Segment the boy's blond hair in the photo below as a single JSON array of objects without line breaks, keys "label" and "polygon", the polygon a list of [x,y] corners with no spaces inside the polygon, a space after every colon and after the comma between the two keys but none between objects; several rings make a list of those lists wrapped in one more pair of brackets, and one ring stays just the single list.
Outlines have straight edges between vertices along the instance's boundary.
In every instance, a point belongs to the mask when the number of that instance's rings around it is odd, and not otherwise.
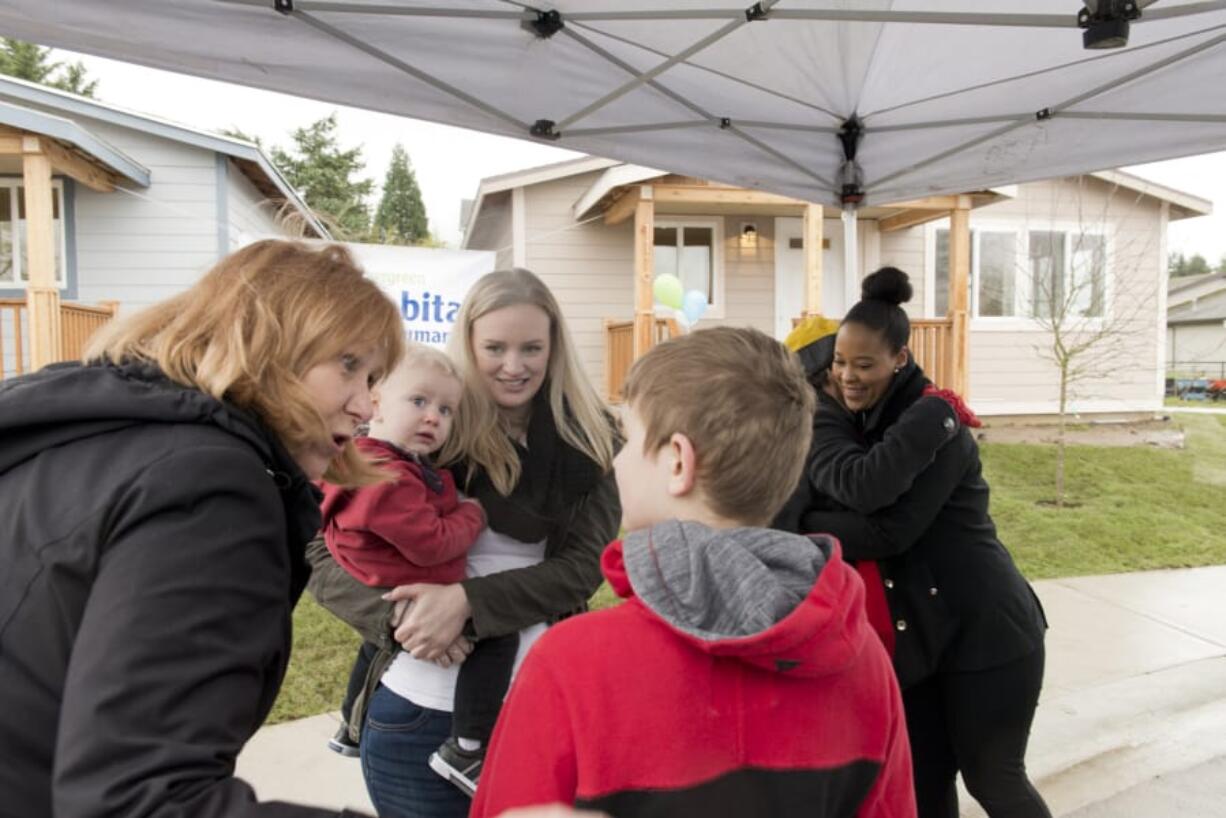
[{"label": "boy's blond hair", "polygon": [[[330,429],[301,381],[311,368],[350,349],[371,347],[385,369],[395,366],[403,352],[403,324],[395,304],[365,274],[345,247],[334,244],[311,245],[297,241],[263,240],[225,256],[189,290],[104,327],[87,343],[85,361],[145,361],[157,365],[170,379],[255,414],[273,430],[287,448],[332,438]],[[383,480],[383,476],[349,441],[325,472],[324,479],[340,486],[355,486]]]},{"label": "boy's blond hair", "polygon": [[753,525],[767,525],[798,486],[811,439],[815,397],[796,355],[762,332],[753,329],[716,327],[671,340],[651,350],[632,367],[623,390],[626,401],[645,425],[645,455],[650,456],[667,444],[675,432],[690,438],[697,458],[697,485],[713,511],[724,518]]}]

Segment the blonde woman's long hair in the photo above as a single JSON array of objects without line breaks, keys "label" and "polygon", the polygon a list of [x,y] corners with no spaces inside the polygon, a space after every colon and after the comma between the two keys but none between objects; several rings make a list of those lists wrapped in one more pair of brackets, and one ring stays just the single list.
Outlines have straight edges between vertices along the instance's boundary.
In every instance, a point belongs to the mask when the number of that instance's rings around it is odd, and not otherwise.
[{"label": "blonde woman's long hair", "polygon": [[583,371],[556,299],[547,287],[535,274],[521,267],[489,273],[476,282],[461,305],[449,343],[451,358],[461,365],[465,381],[465,394],[448,440],[440,454],[441,463],[451,463],[467,458],[469,479],[477,467],[484,469],[499,494],[509,495],[521,477],[521,466],[506,423],[477,368],[472,339],[473,322],[490,312],[517,305],[532,305],[544,311],[550,320],[550,356],[547,370],[548,398],[557,429],[563,440],[608,471],[614,455],[612,430],[606,406]]},{"label": "blonde woman's long hair", "polygon": [[[254,243],[223,258],[189,290],[105,327],[92,338],[85,351],[85,361],[142,361],[154,364],[172,380],[248,411],[265,423],[291,452],[304,445],[331,439],[332,433],[302,384],[302,378],[312,367],[353,350],[369,350],[380,359],[384,373],[398,362],[404,350],[403,324],[397,308],[363,272],[345,247],[333,244],[313,245],[295,241],[267,240]],[[343,486],[356,486],[386,479],[349,442],[323,475],[327,481]]]}]

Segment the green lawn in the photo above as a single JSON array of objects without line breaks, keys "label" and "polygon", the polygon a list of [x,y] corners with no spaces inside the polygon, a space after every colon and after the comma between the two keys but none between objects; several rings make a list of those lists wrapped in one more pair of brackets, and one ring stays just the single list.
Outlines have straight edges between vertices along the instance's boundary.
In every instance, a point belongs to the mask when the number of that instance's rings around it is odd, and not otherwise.
[{"label": "green lawn", "polygon": [[[1184,451],[1076,446],[1068,447],[1068,497],[1079,506],[1060,510],[1037,503],[1052,497],[1054,481],[1054,447],[1034,444],[984,444],[985,473],[992,487],[992,509],[1000,534],[1025,574],[1032,579],[1226,563],[1226,420],[1226,416],[1180,415],[1177,421],[1187,430],[1188,444]],[[269,721],[274,723],[338,708],[358,639],[305,595],[295,612],[293,661]],[[615,599],[606,585],[592,598],[593,607],[606,607]]]}]

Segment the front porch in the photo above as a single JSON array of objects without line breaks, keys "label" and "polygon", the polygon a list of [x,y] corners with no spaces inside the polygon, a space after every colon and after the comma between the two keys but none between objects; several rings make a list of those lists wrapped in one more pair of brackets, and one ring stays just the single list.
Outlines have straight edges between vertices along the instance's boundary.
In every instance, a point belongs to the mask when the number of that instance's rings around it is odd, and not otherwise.
[{"label": "front porch", "polygon": [[0,295],[9,296],[0,300],[0,378],[36,370],[50,363],[78,358],[88,337],[116,313],[115,303],[92,306],[61,302],[61,290],[68,286],[68,260],[64,257],[63,236],[66,227],[63,179],[97,192],[113,192],[122,182],[147,187],[149,172],[88,131],[69,121],[49,114],[12,107],[0,112],[0,173],[21,178],[7,218],[10,222],[1,252],[4,270],[0,271]]},{"label": "front porch", "polygon": [[[823,314],[823,248],[829,248],[822,221],[842,215],[823,206],[765,192],[718,185],[691,178],[665,175],[640,183],[612,186],[602,193],[598,188],[575,211],[585,208],[585,213],[603,212],[603,223],[613,226],[634,219],[634,317],[610,316],[605,319],[605,387],[607,398],[616,402],[631,364],[653,346],[681,332],[675,321],[657,316],[654,300],[656,217],[710,215],[764,218],[799,217],[803,226],[799,245],[803,250],[803,298],[798,314],[790,314],[786,327],[805,317]],[[913,319],[909,347],[916,361],[935,382],[965,395],[968,390],[968,334],[970,251],[969,211],[974,207],[998,199],[997,193],[944,196],[861,209],[856,215],[863,223],[870,220],[878,233],[889,233],[944,218],[950,220],[950,271],[948,308],[945,317]],[[852,255],[852,269],[856,269],[856,246],[842,250]],[[858,278],[846,286],[847,293],[858,293]],[[845,301],[848,307],[853,300],[849,294]]]}]

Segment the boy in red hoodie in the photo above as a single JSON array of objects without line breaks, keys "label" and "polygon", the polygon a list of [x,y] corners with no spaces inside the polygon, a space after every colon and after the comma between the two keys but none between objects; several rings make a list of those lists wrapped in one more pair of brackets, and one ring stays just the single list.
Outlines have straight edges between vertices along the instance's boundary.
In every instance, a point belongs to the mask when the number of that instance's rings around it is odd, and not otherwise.
[{"label": "boy in red hoodie", "polygon": [[[429,458],[445,444],[462,394],[462,381],[454,364],[443,352],[423,345],[410,345],[402,362],[372,392],[374,410],[368,435],[354,441],[360,450],[382,464],[393,480],[357,489],[344,489],[325,483],[322,510],[324,541],[336,562],[357,580],[376,589],[419,583],[455,583],[465,578],[466,554],[486,525],[484,512],[476,500],[460,499],[451,473],[434,467]],[[465,770],[479,764],[511,676],[519,638],[514,635],[478,641],[460,669],[456,687],[453,735],[430,762],[442,775],[471,784]],[[343,754],[351,754],[346,724],[329,745]],[[357,675],[364,680],[366,663],[359,657]]]},{"label": "boy in red hoodie", "polygon": [[889,659],[865,619],[863,585],[829,536],[806,537],[764,528],[795,487],[809,446],[814,397],[795,356],[759,331],[721,327],[666,342],[635,364],[625,385],[627,442],[614,462],[627,535],[604,551],[603,572],[624,604],[559,623],[537,642],[518,673],[495,731],[471,815],[483,818],[517,806],[558,802],[602,810],[617,818],[654,815],[749,816],[862,816],[912,818],[915,814],[909,751],[899,691]]}]

